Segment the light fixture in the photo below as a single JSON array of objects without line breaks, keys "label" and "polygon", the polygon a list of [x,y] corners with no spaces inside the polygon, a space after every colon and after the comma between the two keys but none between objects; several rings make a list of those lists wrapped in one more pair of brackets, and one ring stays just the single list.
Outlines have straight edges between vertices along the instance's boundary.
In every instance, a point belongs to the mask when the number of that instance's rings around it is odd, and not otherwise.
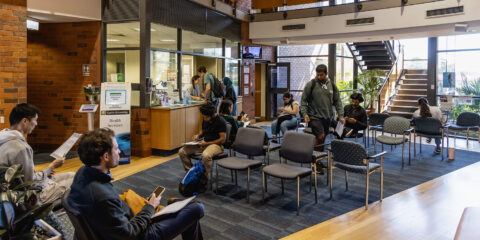
[{"label": "light fixture", "polygon": [[115,39],[107,39],[107,42],[118,42],[121,40]]},{"label": "light fixture", "polygon": [[[134,28],[132,29],[138,32],[140,32],[140,28]],[[156,30],[153,28],[151,28],[151,32],[155,32]]]},{"label": "light fixture", "polygon": [[26,23],[28,31],[29,30],[34,30],[38,31],[39,29],[39,22],[34,20],[27,19],[27,23]]},{"label": "light fixture", "polygon": [[175,42],[175,40],[169,39],[163,39],[159,41],[166,42]]}]

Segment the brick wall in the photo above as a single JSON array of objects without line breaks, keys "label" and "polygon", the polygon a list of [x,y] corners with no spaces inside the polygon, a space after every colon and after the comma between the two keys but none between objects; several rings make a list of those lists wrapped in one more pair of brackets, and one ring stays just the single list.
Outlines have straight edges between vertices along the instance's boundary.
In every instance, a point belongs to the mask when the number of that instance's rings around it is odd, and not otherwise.
[{"label": "brick wall", "polygon": [[150,109],[133,108],[131,118],[131,154],[134,156],[147,157],[152,155],[150,130],[151,120]]},{"label": "brick wall", "polygon": [[[40,24],[40,31],[28,31],[28,69],[27,73],[28,93],[28,102],[37,106],[42,112],[39,117],[37,129],[32,134],[28,142],[37,150],[51,150],[56,148],[74,132],[82,133],[88,130],[86,114],[77,113],[82,103],[87,103],[83,91],[83,86],[90,84],[100,86],[100,22],[84,22],[82,23],[56,23]],[[82,76],[82,64],[90,64],[90,76]],[[98,111],[95,122],[98,127]]]},{"label": "brick wall", "polygon": [[16,104],[26,102],[27,100],[27,79],[26,75],[27,69],[27,47],[26,14],[26,0],[0,0],[0,118],[3,117],[4,122],[0,122],[0,130],[9,126],[8,117],[12,109]]},{"label": "brick wall", "polygon": [[[243,101],[242,105],[243,111],[247,113],[250,116],[255,116],[255,97],[253,93],[255,89],[255,59],[243,59],[243,64],[249,66],[249,70],[250,72],[249,76],[251,84],[250,93],[248,96],[244,96],[242,101]],[[272,62],[276,62],[276,58],[275,47],[267,46],[262,46],[262,60],[264,60]],[[249,27],[248,22],[242,22],[242,46],[258,46],[260,45],[254,45],[249,38]],[[243,68],[242,66],[242,72]],[[243,76],[243,71],[242,75]]]},{"label": "brick wall", "polygon": [[237,0],[237,9],[244,12],[249,13],[251,8],[252,0]]}]

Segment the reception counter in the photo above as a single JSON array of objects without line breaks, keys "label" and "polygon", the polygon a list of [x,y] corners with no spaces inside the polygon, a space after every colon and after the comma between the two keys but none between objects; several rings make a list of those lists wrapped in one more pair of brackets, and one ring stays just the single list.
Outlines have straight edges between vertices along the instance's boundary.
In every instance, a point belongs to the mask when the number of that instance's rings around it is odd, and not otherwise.
[{"label": "reception counter", "polygon": [[201,104],[193,104],[191,105],[179,105],[168,107],[151,107],[151,140],[152,148],[155,149],[169,151],[181,147],[183,143],[191,141],[194,135],[199,133],[202,121],[201,120],[200,108]]}]

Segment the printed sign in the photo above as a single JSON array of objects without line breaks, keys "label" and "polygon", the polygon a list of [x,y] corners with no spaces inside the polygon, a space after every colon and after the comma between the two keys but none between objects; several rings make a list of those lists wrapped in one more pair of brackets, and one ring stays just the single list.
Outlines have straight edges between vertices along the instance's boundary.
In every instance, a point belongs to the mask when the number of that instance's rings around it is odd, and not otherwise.
[{"label": "printed sign", "polygon": [[120,164],[129,164],[130,162],[131,147],[130,142],[130,123],[131,101],[131,87],[130,83],[103,82],[101,90],[100,115],[100,128],[108,128],[114,131],[117,142],[121,151],[120,156]]},{"label": "printed sign", "polygon": [[85,76],[90,76],[90,71],[89,64],[83,64],[82,67],[82,75]]}]

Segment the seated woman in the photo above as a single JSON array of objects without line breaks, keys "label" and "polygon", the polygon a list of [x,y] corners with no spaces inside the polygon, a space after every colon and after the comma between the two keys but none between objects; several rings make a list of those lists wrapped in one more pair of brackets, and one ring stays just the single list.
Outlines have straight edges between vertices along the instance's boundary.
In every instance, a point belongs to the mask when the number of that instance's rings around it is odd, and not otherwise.
[{"label": "seated woman", "polygon": [[224,100],[230,100],[232,103],[232,115],[235,116],[238,114],[237,107],[237,97],[235,91],[233,87],[233,84],[230,78],[229,77],[225,77],[224,76],[223,81],[225,88],[225,93]]},{"label": "seated woman", "polygon": [[202,100],[200,89],[198,84],[199,82],[200,76],[198,75],[194,75],[191,79],[191,86],[188,90],[188,92],[190,96],[193,100]]},{"label": "seated woman", "polygon": [[283,95],[284,107],[280,107],[279,109],[281,112],[278,118],[272,122],[271,126],[272,136],[272,142],[277,143],[277,134],[281,131],[284,135],[287,130],[296,126],[297,124],[297,116],[299,109],[299,103],[293,99],[293,95],[287,92]]},{"label": "seated woman", "polygon": [[[426,98],[419,98],[418,101],[418,110],[416,110],[413,114],[413,118],[417,118],[420,117],[424,118],[428,117],[432,117],[439,120],[443,123],[443,116],[441,110],[437,107],[433,106],[429,106],[428,101]],[[434,153],[438,154],[442,151],[440,146],[441,142],[441,138],[435,138],[436,147],[434,151]],[[430,143],[431,139],[427,139],[427,142]]]},{"label": "seated woman", "polygon": [[364,108],[360,106],[360,103],[364,101],[363,97],[361,93],[354,93],[350,95],[351,104],[345,106],[344,109],[345,128],[341,138],[345,137],[349,137],[356,136],[359,130],[363,130],[367,128],[367,116],[366,112]]},{"label": "seated woman", "polygon": [[243,122],[237,122],[233,116],[231,115],[233,107],[232,105],[233,105],[231,101],[229,100],[223,100],[220,105],[219,110],[219,116],[221,117],[228,123],[232,126],[230,133],[229,138],[227,141],[231,143],[235,140],[236,134],[238,132],[238,128],[243,126]]}]

